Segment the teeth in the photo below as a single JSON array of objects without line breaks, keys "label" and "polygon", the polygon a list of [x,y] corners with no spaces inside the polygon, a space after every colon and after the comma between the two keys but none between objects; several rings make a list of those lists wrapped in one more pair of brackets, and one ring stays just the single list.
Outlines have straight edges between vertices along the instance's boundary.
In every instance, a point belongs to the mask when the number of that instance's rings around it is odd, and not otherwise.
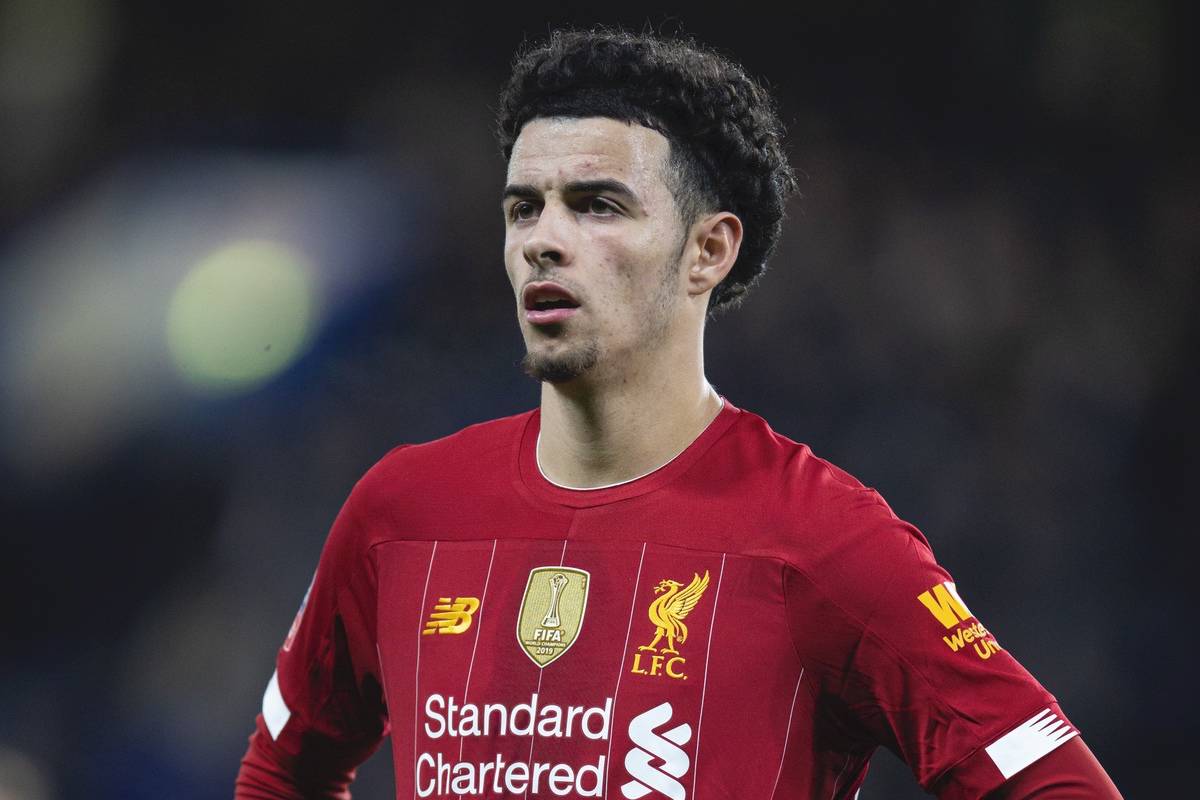
[{"label": "teeth", "polygon": [[535,310],[546,310],[564,308],[576,308],[578,303],[558,291],[542,289],[533,291],[527,300],[528,308]]}]

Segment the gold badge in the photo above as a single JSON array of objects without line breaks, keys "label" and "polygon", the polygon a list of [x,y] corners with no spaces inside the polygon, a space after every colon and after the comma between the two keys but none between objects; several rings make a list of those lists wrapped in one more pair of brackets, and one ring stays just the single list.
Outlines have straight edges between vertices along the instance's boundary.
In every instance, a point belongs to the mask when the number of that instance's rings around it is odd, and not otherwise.
[{"label": "gold badge", "polygon": [[586,608],[590,575],[586,571],[570,567],[547,566],[535,568],[530,572],[517,623],[517,638],[521,647],[539,668],[546,666],[566,652],[579,636]]},{"label": "gold badge", "polygon": [[[709,584],[710,576],[707,570],[702,578],[696,573],[686,588],[682,583],[667,579],[662,580],[653,590],[657,596],[648,607],[648,617],[656,628],[653,638],[647,645],[641,645],[633,656],[630,672],[637,674],[652,676],[664,675],[674,679],[687,679],[683,669],[687,663],[675,645],[687,642],[688,630],[683,621],[698,603]],[[641,659],[644,652],[653,653],[644,664]],[[665,637],[666,643],[665,647],[659,647]]]}]

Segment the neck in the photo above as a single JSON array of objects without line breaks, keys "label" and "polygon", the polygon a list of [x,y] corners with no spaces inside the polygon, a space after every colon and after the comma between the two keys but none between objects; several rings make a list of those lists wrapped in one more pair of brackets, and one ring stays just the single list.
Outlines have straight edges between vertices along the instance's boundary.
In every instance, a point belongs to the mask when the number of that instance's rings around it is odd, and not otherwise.
[{"label": "neck", "polygon": [[704,376],[700,346],[685,354],[673,351],[658,354],[650,365],[624,370],[620,376],[581,378],[566,384],[543,383],[541,398],[541,431],[537,460],[544,476],[556,484],[576,488],[592,488],[628,481],[659,468],[687,448],[719,413],[723,403]]}]

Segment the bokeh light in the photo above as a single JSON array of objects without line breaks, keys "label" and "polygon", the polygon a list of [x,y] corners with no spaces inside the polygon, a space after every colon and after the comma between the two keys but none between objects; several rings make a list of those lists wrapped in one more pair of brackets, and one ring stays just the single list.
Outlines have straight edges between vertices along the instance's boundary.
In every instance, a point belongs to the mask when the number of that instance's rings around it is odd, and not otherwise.
[{"label": "bokeh light", "polygon": [[189,385],[205,392],[231,393],[255,388],[283,371],[299,357],[310,338],[314,317],[311,263],[298,251],[281,243],[264,240],[248,240],[225,245],[200,260],[179,284],[171,298],[167,316],[167,341],[174,366]]}]

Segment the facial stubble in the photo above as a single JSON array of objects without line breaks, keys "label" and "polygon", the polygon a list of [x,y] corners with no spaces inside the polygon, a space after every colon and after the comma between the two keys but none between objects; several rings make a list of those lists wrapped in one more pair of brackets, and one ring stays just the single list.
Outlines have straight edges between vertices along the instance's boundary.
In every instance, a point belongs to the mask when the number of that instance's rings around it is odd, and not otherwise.
[{"label": "facial stubble", "polygon": [[[571,344],[551,354],[539,352],[530,349],[522,359],[521,366],[525,373],[535,380],[558,384],[566,383],[593,371],[601,361],[602,352],[598,339],[593,336]],[[652,346],[660,342],[670,322],[670,310],[675,301],[675,285],[678,257],[667,261],[662,271],[662,276],[652,308],[652,313],[646,315],[646,328],[640,334],[641,341],[647,346]],[[553,326],[562,329],[547,331],[556,336],[569,336],[570,332],[563,326]]]}]

